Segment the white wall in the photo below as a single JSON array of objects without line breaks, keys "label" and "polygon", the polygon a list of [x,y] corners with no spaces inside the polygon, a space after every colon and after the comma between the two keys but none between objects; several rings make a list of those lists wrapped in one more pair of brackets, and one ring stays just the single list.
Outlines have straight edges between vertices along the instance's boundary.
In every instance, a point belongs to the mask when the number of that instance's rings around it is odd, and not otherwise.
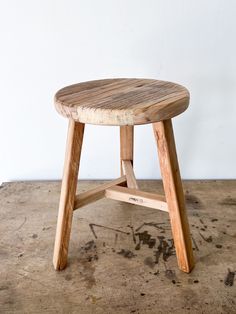
[{"label": "white wall", "polygon": [[[43,179],[61,179],[67,127],[67,121],[56,113],[53,104],[53,94],[60,88],[71,83],[108,77],[147,77],[173,81],[185,85],[191,91],[191,106],[187,112],[173,120],[181,169],[183,178],[236,178],[236,42],[236,0],[230,0],[94,0],[1,0],[0,5],[0,91],[1,95],[0,110],[0,181]],[[119,175],[119,133],[116,127],[86,126],[80,173],[81,178],[111,178]],[[156,149],[150,125],[136,127],[135,152],[135,170],[138,178],[159,178],[159,171]]]}]

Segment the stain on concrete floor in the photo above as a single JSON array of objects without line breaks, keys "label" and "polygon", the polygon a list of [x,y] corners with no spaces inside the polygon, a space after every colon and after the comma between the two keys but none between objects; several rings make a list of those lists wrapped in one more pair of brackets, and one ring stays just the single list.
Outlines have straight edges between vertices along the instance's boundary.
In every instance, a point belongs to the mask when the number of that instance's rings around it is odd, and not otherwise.
[{"label": "stain on concrete floor", "polygon": [[[60,186],[60,182],[29,182],[7,183],[0,187],[0,313],[146,313],[236,313],[236,181],[185,181],[184,185],[196,264],[195,269],[188,275],[178,270],[168,214],[155,210],[105,199],[89,205],[75,212],[73,222],[68,265],[64,271],[58,272],[53,270],[52,259]],[[140,181],[139,185],[143,190],[162,193],[161,181]],[[90,189],[102,181],[83,181],[79,183],[79,191]]]}]

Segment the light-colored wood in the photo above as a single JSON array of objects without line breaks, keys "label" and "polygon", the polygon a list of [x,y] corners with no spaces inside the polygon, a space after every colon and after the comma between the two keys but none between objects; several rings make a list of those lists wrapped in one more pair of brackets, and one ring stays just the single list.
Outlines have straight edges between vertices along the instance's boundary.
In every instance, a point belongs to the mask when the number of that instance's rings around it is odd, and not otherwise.
[{"label": "light-colored wood", "polygon": [[180,85],[174,83],[149,79],[125,79],[112,79],[93,81],[76,84],[64,88],[58,91],[55,96],[55,103],[57,111],[64,116],[83,123],[110,125],[121,125],[119,126],[129,125],[144,124],[169,119],[185,111],[188,106],[189,100],[189,94],[186,88]]},{"label": "light-colored wood", "polygon": [[[181,113],[187,109],[189,102],[189,94],[186,88],[174,83],[149,79],[129,79],[111,79],[86,82],[66,87],[58,91],[55,96],[55,103],[57,111],[64,116],[70,119],[67,148],[56,236],[54,255],[54,268],[63,269],[66,265],[73,210],[105,197],[130,203],[158,209],[169,212],[178,262],[180,269],[186,272],[190,272],[194,265],[190,235],[181,180],[179,170],[172,127],[171,118]],[[76,196],[76,186],[84,127],[84,123],[107,125],[120,125],[120,146],[121,178]],[[133,157],[134,125],[152,123],[157,142],[166,199],[162,196],[146,192],[139,191],[133,169]],[[128,189],[120,186],[127,185]]]},{"label": "light-colored wood", "polygon": [[189,273],[194,266],[194,262],[191,239],[190,236],[189,226],[186,213],[185,202],[182,185],[178,163],[174,138],[171,120],[166,120],[153,124],[154,133],[157,143],[161,170],[166,198],[168,206],[171,225],[175,246],[179,268],[183,271]]},{"label": "light-colored wood", "polygon": [[160,195],[155,194],[134,189],[119,186],[115,186],[110,188],[106,189],[105,196],[110,199],[117,200],[143,206],[152,208],[157,209],[168,212],[168,207],[164,197]]},{"label": "light-colored wood", "polygon": [[124,175],[125,173],[123,168],[123,164],[122,162],[123,160],[127,160],[131,161],[132,166],[133,164],[133,152],[134,144],[133,146],[134,140],[134,126],[128,126],[130,125],[126,126],[121,126],[120,129],[120,163],[121,175]]},{"label": "light-colored wood", "polygon": [[138,186],[133,169],[132,164],[130,160],[122,160],[122,165],[124,174],[126,175],[127,181],[127,185],[129,188],[138,189]]},{"label": "light-colored wood", "polygon": [[68,248],[71,229],[75,195],[76,191],[78,172],[83,139],[84,129],[84,124],[79,123],[74,121],[75,120],[70,119],[69,124],[67,142],[67,146],[65,159],[60,201],[58,217],[54,250],[53,263],[56,270],[61,270],[65,268],[67,263]]},{"label": "light-colored wood", "polygon": [[125,185],[127,180],[126,177],[127,176],[123,176],[119,178],[110,182],[108,182],[97,187],[88,191],[82,193],[78,195],[76,195],[74,205],[74,210],[75,210],[81,207],[96,201],[104,197],[105,197],[105,190],[116,185]]},{"label": "light-colored wood", "polygon": [[120,159],[123,160],[130,160],[132,163],[133,161],[133,150],[134,132],[134,127],[132,126],[121,126],[120,129]]}]

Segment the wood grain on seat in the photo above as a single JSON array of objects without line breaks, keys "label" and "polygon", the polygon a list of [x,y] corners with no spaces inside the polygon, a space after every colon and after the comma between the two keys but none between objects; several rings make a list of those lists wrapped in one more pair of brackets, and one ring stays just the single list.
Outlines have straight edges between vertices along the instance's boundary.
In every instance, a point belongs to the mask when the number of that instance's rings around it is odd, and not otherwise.
[{"label": "wood grain on seat", "polygon": [[84,123],[104,125],[133,125],[151,123],[169,119],[181,113],[187,109],[189,102],[189,91],[184,87],[174,83],[150,79],[134,79],[123,78],[119,79],[109,79],[85,82],[66,87],[58,91],[55,96],[55,105],[58,112],[67,118],[71,118],[79,122]]}]

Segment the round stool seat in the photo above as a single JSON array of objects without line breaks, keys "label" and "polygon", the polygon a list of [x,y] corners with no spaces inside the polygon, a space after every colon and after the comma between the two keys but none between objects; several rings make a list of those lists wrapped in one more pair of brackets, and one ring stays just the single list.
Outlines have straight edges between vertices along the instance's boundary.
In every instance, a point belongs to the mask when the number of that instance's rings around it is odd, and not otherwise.
[{"label": "round stool seat", "polygon": [[121,78],[119,79],[108,79],[85,82],[65,87],[58,91],[55,96],[55,105],[58,112],[67,118],[71,118],[82,123],[105,125],[134,125],[151,123],[169,119],[181,113],[187,109],[189,102],[189,91],[184,87],[174,83],[150,79],[135,79]]}]

